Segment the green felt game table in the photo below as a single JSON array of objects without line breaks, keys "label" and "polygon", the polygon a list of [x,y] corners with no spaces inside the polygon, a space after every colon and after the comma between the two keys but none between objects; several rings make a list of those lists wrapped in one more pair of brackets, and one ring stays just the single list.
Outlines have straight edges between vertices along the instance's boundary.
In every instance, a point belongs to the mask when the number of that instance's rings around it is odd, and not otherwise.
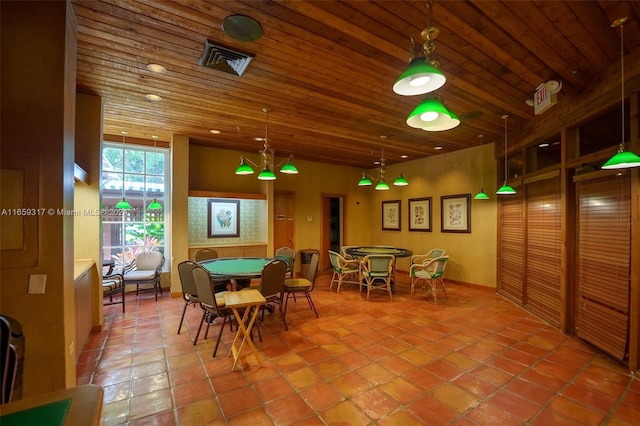
[{"label": "green felt game table", "polygon": [[346,252],[351,255],[357,257],[364,257],[370,255],[392,255],[396,257],[408,257],[413,255],[412,251],[407,249],[400,248],[388,246],[360,246],[356,247],[352,247],[346,248]]},{"label": "green felt game table", "polygon": [[223,279],[235,279],[233,280],[244,279],[259,278],[265,265],[273,259],[269,258],[244,257],[242,258],[221,258],[206,260],[199,262],[214,278]]}]

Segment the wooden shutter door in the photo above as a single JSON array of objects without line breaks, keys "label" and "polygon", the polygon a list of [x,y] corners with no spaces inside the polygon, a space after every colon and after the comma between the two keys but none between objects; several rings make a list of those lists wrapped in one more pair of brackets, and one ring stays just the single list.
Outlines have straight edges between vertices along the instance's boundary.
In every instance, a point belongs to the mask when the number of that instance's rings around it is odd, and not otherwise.
[{"label": "wooden shutter door", "polygon": [[530,183],[527,185],[526,194],[527,223],[526,254],[526,277],[524,305],[554,325],[560,327],[561,289],[561,218],[560,177]]},{"label": "wooden shutter door", "polygon": [[630,224],[631,218],[630,173],[624,173],[620,176],[610,176],[579,182],[577,186],[578,206],[577,218],[578,222],[578,257],[577,310],[576,335],[620,360],[625,360],[628,351],[630,276]]},{"label": "wooden shutter door", "polygon": [[499,216],[500,220],[499,233],[499,258],[498,271],[499,275],[498,292],[503,295],[521,304],[523,303],[524,243],[524,231],[522,197],[522,190],[517,193],[512,195],[499,196]]}]

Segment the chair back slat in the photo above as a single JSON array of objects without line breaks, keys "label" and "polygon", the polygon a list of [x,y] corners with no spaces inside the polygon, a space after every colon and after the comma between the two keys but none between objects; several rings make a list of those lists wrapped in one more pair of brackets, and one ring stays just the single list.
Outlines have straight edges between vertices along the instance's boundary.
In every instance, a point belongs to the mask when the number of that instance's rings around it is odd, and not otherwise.
[{"label": "chair back slat", "polygon": [[367,268],[369,272],[387,272],[391,273],[393,266],[394,260],[394,256],[388,255],[370,255],[365,257],[365,263],[368,265]]},{"label": "chair back slat", "polygon": [[447,262],[448,262],[449,257],[448,255],[446,256],[442,256],[437,258],[436,260],[436,264],[434,270],[434,275],[439,277],[443,275],[444,275],[445,270]]}]

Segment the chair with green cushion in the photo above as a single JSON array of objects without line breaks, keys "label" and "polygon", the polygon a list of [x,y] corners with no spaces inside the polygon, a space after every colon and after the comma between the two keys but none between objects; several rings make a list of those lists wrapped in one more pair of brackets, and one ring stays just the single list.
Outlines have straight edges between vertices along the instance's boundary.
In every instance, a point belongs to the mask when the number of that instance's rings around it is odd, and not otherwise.
[{"label": "chair with green cushion", "polygon": [[313,253],[309,265],[308,276],[303,278],[296,278],[286,279],[284,285],[284,291],[286,294],[284,312],[285,318],[287,310],[289,298],[293,296],[295,301],[295,295],[300,293],[304,294],[310,307],[314,312],[317,318],[319,318],[317,311],[311,297],[311,291],[313,291],[315,284],[315,280],[318,268],[319,257],[319,253]]},{"label": "chair with green cushion", "polygon": [[388,292],[390,300],[392,299],[392,294],[391,281],[393,274],[395,259],[394,255],[369,255],[364,257],[362,261],[361,272],[363,278],[365,279],[367,288],[367,298],[368,300],[372,290],[383,290]]},{"label": "chair with green cushion", "polygon": [[439,257],[444,256],[446,251],[445,249],[439,249],[437,248],[429,250],[426,254],[419,254],[411,256],[411,260],[410,264],[424,264],[433,259]]},{"label": "chair with green cushion", "polygon": [[424,283],[428,282],[430,286],[430,291],[433,295],[435,304],[437,301],[437,283],[440,282],[441,288],[446,298],[447,296],[444,281],[444,274],[449,257],[448,255],[428,260],[421,264],[414,264],[410,266],[411,286],[411,297],[413,297],[414,289],[415,285],[418,280],[422,280],[423,292],[426,288]]},{"label": "chair with green cushion", "polygon": [[199,302],[203,312],[199,327],[193,344],[196,345],[203,325],[206,320],[207,326],[205,333],[205,340],[207,337],[210,325],[214,324],[215,318],[222,317],[223,321],[218,335],[216,344],[212,353],[215,358],[217,351],[225,324],[229,323],[230,330],[232,326],[231,321],[233,314],[232,309],[225,307],[224,292],[214,293],[212,284],[209,273],[205,268],[200,265],[196,265],[192,271],[193,279],[195,283]]},{"label": "chair with green cushion", "polygon": [[338,294],[343,283],[360,285],[360,267],[361,263],[360,260],[354,259],[350,260],[346,259],[341,255],[335,251],[329,250],[328,252],[330,259],[333,272],[332,278],[330,284],[330,291],[337,277],[338,281],[337,292]]}]

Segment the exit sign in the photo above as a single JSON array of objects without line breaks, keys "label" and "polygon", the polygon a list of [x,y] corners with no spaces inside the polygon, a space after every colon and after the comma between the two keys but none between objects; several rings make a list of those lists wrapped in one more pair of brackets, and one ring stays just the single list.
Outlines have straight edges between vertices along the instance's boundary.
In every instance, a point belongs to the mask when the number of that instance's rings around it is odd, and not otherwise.
[{"label": "exit sign", "polygon": [[557,102],[557,93],[551,93],[547,85],[543,83],[538,88],[534,95],[534,110],[536,115],[541,114]]}]

